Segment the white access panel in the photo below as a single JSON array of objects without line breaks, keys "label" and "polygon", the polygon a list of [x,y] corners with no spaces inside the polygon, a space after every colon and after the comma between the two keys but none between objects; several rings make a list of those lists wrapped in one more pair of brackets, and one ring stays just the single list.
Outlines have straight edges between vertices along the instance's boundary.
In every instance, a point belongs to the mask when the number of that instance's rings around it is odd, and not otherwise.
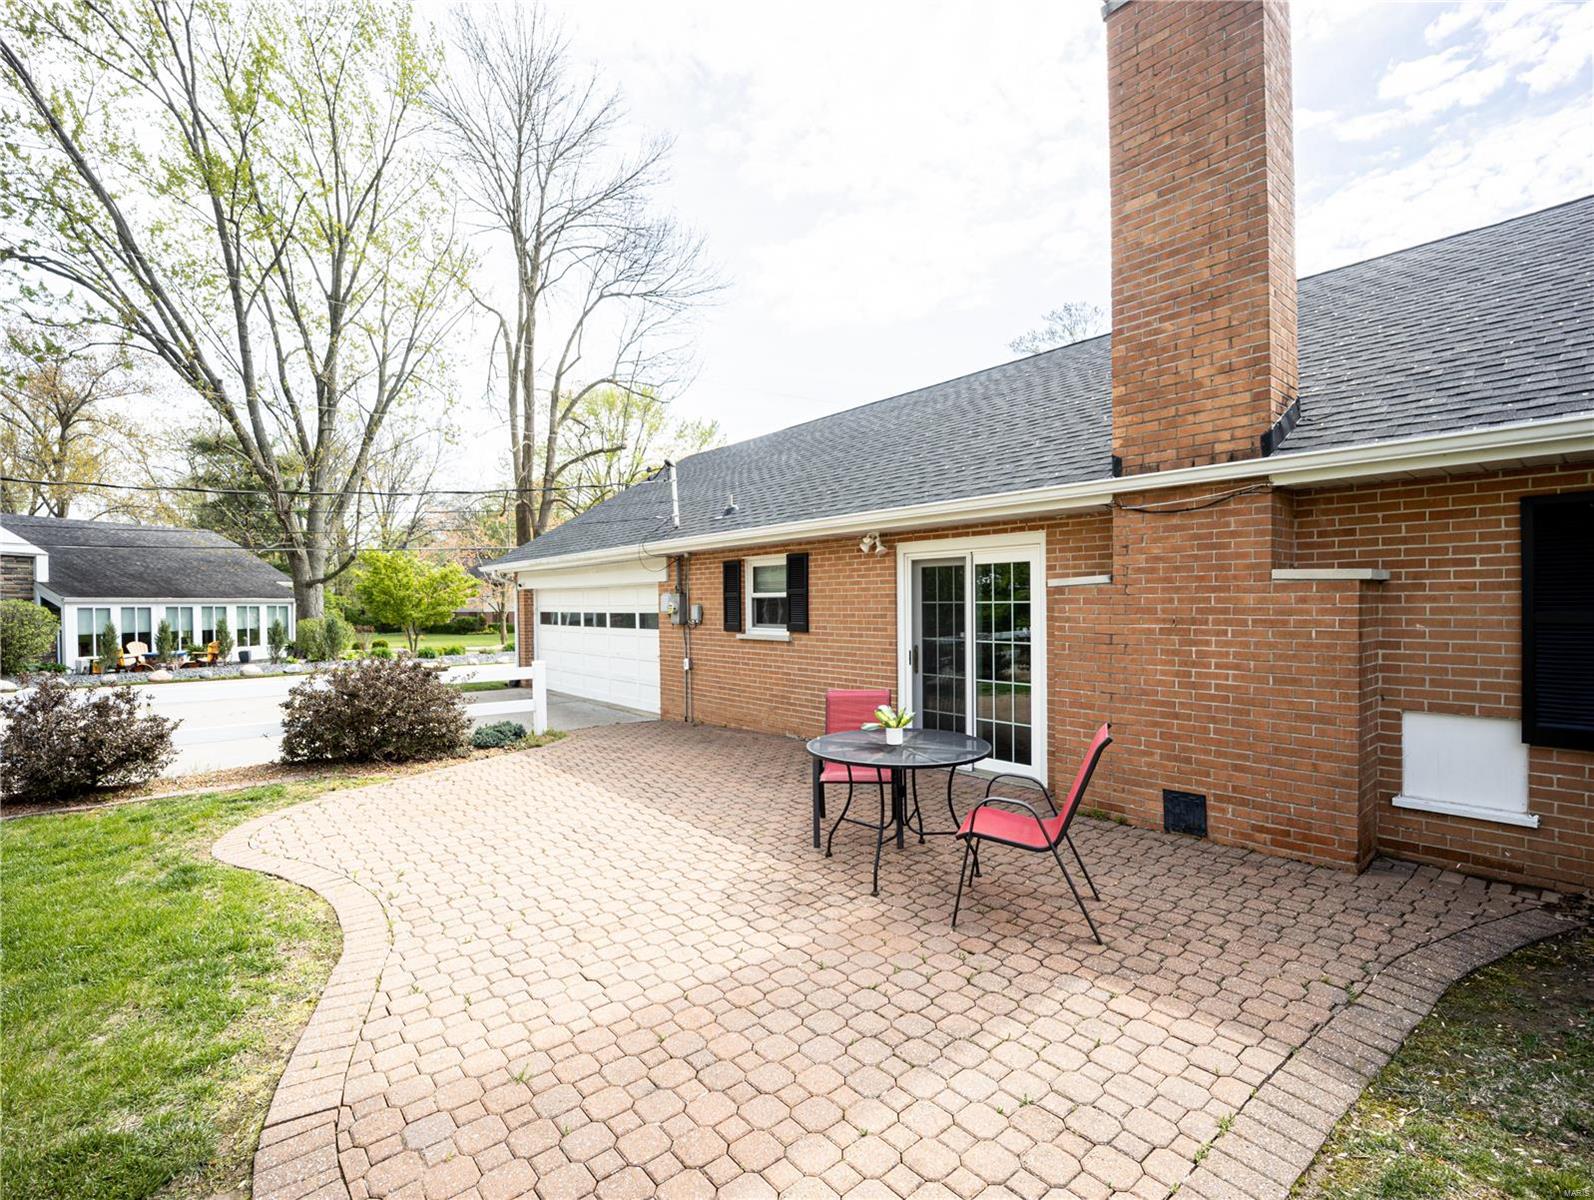
[{"label": "white access panel", "polygon": [[1401,794],[1394,798],[1395,806],[1519,825],[1537,826],[1538,818],[1528,812],[1528,748],[1522,741],[1519,721],[1417,712],[1404,712],[1402,728],[1403,773]]}]

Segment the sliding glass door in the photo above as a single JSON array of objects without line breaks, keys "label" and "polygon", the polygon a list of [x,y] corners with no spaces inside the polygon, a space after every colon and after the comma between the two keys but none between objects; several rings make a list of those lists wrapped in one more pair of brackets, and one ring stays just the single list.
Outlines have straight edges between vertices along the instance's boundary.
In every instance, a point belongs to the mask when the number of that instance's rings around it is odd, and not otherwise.
[{"label": "sliding glass door", "polygon": [[1045,768],[1044,706],[1043,543],[995,538],[905,546],[898,552],[905,604],[899,615],[905,658],[901,693],[917,713],[920,728],[965,731],[992,743],[991,765],[1043,777]]}]

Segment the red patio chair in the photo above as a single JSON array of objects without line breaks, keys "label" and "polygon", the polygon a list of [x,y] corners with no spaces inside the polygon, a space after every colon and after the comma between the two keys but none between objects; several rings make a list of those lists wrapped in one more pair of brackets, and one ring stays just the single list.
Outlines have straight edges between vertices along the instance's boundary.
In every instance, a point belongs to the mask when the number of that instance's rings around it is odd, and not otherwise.
[{"label": "red patio chair", "polygon": [[[956,835],[965,841],[965,853],[951,924],[955,927],[966,877],[972,889],[973,875],[979,873],[978,844],[981,840],[1035,852],[1049,852],[1055,859],[1098,944],[1104,943],[1061,857],[1058,846],[1068,844],[1096,900],[1101,898],[1068,831],[1103,751],[1112,743],[1110,723],[1105,723],[1097,730],[1060,813],[1045,785],[1023,776],[997,776],[988,783],[985,798],[970,812]],[[1053,815],[1044,820],[1034,807],[1022,799],[990,795],[994,783],[1003,778],[1018,779],[1040,789]],[[1000,804],[1021,807],[1026,813],[1013,812],[990,806]]]},{"label": "red patio chair", "polygon": [[[846,783],[847,797],[840,815],[833,826],[825,842],[825,856],[830,857],[834,836],[841,823],[848,822],[876,829],[877,837],[872,894],[878,894],[878,874],[881,848],[889,822],[887,816],[886,788],[891,782],[890,772],[826,761],[822,765],[815,784],[820,815],[824,816],[824,787]],[[887,689],[829,689],[825,698],[825,733],[855,731],[875,721],[875,709],[891,703],[891,692]],[[880,797],[880,820],[878,824],[847,817],[854,794],[854,785],[859,783],[876,783]]]}]

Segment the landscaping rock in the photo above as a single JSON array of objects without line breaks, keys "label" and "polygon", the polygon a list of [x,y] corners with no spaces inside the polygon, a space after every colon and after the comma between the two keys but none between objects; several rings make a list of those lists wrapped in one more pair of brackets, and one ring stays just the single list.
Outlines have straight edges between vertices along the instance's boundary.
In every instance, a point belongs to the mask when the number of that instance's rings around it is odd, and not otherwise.
[{"label": "landscaping rock", "polygon": [[249,677],[257,677],[265,674],[263,669],[259,664],[250,663],[242,666],[238,672],[240,676]]},{"label": "landscaping rock", "polygon": [[19,686],[15,681],[7,679],[0,678],[0,694],[13,692],[18,690]]},{"label": "landscaping rock", "polygon": [[158,683],[170,682],[173,678],[173,673],[165,669],[158,669],[149,673],[147,677],[149,682]]}]

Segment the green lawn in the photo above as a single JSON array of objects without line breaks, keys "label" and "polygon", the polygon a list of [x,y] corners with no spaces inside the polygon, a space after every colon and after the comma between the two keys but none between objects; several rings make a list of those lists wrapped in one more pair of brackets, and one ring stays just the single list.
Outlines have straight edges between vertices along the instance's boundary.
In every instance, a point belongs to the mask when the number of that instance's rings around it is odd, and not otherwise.
[{"label": "green lawn", "polygon": [[277,785],[242,791],[137,803],[85,813],[34,817],[0,823],[2,927],[0,931],[0,1107],[0,1194],[11,1200],[120,1200],[158,1195],[167,1200],[206,1197],[229,1187],[246,1194],[253,1149],[276,1081],[337,956],[340,938],[335,918],[321,899],[286,882],[215,863],[208,848],[225,829],[261,812],[306,799],[340,783]]},{"label": "green lawn", "polygon": [[[496,651],[502,643],[497,631],[487,633],[467,634],[421,634],[417,648],[429,647],[440,650],[446,645],[464,645],[470,651],[489,650]],[[407,644],[403,633],[379,634],[370,635],[376,639],[386,639],[391,647],[397,649]],[[509,638],[513,642],[514,634],[512,630]]]},{"label": "green lawn", "polygon": [[1447,993],[1337,1127],[1293,1195],[1299,1200],[1584,1200],[1594,1197],[1594,933],[1586,931],[1528,947],[1462,981]]}]

